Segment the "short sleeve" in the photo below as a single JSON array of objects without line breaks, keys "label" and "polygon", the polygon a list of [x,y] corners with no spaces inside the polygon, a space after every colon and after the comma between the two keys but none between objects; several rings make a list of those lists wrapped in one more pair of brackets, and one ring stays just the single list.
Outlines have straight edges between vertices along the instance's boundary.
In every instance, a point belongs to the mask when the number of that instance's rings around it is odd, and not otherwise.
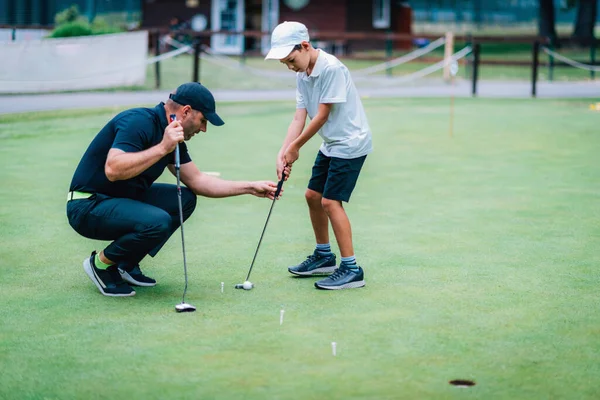
[{"label": "short sleeve", "polygon": [[119,149],[125,152],[137,152],[142,151],[152,146],[151,140],[153,129],[153,121],[148,118],[141,118],[136,115],[125,115],[114,121],[115,138],[111,147]]},{"label": "short sleeve", "polygon": [[320,104],[339,103],[343,103],[347,101],[346,92],[347,94],[346,85],[346,77],[342,68],[334,67],[330,67],[324,69],[321,73],[321,88],[319,102]]},{"label": "short sleeve", "polygon": [[[188,151],[187,144],[183,142],[182,142],[177,146],[179,146],[180,156],[180,164],[184,164],[188,163],[192,161],[191,156],[190,156]],[[174,150],[171,154],[171,159],[169,163],[174,165],[175,163],[175,153]]]},{"label": "short sleeve", "polygon": [[306,107],[305,101],[303,96],[297,84],[296,91],[296,108],[299,109],[305,109]]}]

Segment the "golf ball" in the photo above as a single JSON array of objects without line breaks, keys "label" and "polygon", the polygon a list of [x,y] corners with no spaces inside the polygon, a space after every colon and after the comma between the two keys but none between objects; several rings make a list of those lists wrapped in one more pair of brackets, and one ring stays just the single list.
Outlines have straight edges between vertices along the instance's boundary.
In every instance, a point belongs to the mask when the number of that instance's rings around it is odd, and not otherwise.
[{"label": "golf ball", "polygon": [[248,290],[252,289],[253,285],[251,282],[247,281],[246,280],[243,284],[243,288],[246,290]]}]

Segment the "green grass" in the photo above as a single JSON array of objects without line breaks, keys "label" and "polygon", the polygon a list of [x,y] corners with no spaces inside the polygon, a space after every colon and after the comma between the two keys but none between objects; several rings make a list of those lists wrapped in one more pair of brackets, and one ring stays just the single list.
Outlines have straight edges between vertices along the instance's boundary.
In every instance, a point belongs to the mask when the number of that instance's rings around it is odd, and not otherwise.
[{"label": "green grass", "polygon": [[[444,99],[365,100],[376,151],[369,156],[351,202],[345,207],[352,221],[357,258],[366,271],[366,288],[339,292],[315,291],[312,279],[293,279],[284,268],[312,252],[313,240],[303,195],[318,142],[315,138],[303,150],[281,201],[276,204],[252,276],[256,289],[236,292],[231,286],[244,280],[270,205],[268,201],[247,196],[218,200],[199,198],[197,210],[185,226],[190,282],[188,300],[199,308],[195,314],[175,314],[183,283],[180,239],[176,234],[156,258],[144,260],[143,269],[160,282],[155,288],[140,288],[134,298],[103,298],[82,271],[81,261],[93,248],[101,249],[105,243],[81,238],[66,224],[65,197],[76,163],[99,128],[119,110],[109,109],[0,116],[0,285],[2,296],[0,311],[0,399],[92,399],[96,398],[185,399],[321,399],[325,398],[414,399],[499,399],[598,398],[600,369],[598,273],[600,262],[600,224],[598,170],[600,112],[590,111],[586,100],[504,100],[456,99],[454,135],[449,136],[449,101]],[[273,179],[274,159],[295,107],[290,103],[222,104],[218,110],[228,123],[190,141],[191,155],[202,170],[220,172],[225,179]],[[449,386],[449,379],[474,379],[478,385],[468,390]],[[331,356],[330,342],[338,342],[338,357]],[[279,327],[279,309],[285,307],[285,322]],[[173,176],[162,176],[161,181],[174,182]]]}]

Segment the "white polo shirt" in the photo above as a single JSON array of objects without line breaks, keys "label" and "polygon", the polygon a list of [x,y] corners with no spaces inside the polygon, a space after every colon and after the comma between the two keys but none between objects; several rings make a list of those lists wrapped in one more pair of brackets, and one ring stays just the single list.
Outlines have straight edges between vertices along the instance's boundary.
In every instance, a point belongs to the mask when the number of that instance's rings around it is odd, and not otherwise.
[{"label": "white polo shirt", "polygon": [[329,118],[318,133],[324,141],[319,150],[326,156],[347,159],[356,158],[366,155],[372,151],[372,143],[371,132],[363,106],[347,67],[334,56],[319,49],[319,54],[310,77],[304,72],[298,72],[296,77],[297,85],[296,96],[297,108],[306,108],[308,116],[312,119],[316,116],[319,104],[327,104],[334,103],[331,109]]}]

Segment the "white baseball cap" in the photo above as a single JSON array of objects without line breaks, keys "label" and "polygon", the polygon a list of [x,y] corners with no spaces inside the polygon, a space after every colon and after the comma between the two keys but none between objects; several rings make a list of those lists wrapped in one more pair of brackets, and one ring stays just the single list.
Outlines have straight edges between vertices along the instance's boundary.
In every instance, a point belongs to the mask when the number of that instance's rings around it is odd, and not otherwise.
[{"label": "white baseball cap", "polygon": [[304,41],[309,41],[309,36],[307,28],[304,24],[297,22],[288,22],[286,21],[275,27],[271,36],[271,48],[265,59],[275,59],[280,60],[287,57],[292,51],[295,46],[302,43]]}]

